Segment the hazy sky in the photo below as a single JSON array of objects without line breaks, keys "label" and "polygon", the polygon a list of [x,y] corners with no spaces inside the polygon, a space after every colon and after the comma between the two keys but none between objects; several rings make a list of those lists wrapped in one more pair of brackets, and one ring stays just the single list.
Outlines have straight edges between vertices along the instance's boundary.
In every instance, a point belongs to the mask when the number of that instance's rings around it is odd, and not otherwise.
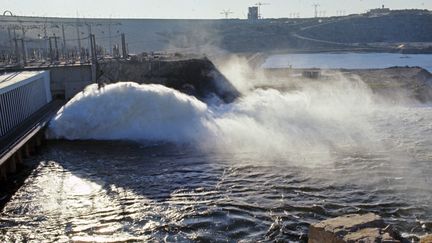
[{"label": "hazy sky", "polygon": [[345,11],[347,14],[365,12],[367,9],[380,7],[383,4],[393,9],[410,8],[432,9],[432,0],[0,0],[0,11],[10,10],[16,15],[60,16],[76,17],[77,13],[81,17],[109,17],[150,18],[222,18],[221,12],[225,9],[229,9],[234,13],[229,17],[238,18],[245,18],[247,14],[247,7],[253,5],[258,2],[264,2],[270,4],[262,7],[262,15],[267,18],[272,17],[288,17],[293,13],[299,13],[301,17],[310,17],[314,15],[313,3],[320,4],[319,11],[327,16],[336,15],[338,11]]}]

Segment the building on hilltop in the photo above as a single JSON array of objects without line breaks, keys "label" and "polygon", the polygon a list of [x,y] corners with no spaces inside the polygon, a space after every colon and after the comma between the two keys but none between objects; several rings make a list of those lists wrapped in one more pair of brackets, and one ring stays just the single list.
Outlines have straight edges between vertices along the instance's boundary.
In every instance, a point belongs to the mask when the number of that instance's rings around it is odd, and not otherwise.
[{"label": "building on hilltop", "polygon": [[391,14],[408,14],[421,15],[425,15],[432,14],[432,11],[430,11],[426,9],[404,9],[392,10],[389,8],[385,8],[384,4],[383,6],[382,4],[382,8],[372,9],[367,12],[367,15],[372,16],[381,16]]},{"label": "building on hilltop", "polygon": [[382,4],[382,8],[378,8],[369,10],[368,14],[371,15],[383,15],[387,14],[391,12],[390,8],[385,8],[384,4],[383,6]]}]

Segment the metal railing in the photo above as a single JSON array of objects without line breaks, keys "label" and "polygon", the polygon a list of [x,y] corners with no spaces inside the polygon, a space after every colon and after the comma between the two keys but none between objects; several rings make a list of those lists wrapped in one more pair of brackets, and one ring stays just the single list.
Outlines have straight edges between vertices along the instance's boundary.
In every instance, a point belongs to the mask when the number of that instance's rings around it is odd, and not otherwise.
[{"label": "metal railing", "polygon": [[35,72],[34,75],[28,77],[22,80],[12,81],[8,84],[6,86],[0,87],[0,138],[8,133],[18,126],[35,112],[51,101],[49,71],[43,71],[41,72]]}]

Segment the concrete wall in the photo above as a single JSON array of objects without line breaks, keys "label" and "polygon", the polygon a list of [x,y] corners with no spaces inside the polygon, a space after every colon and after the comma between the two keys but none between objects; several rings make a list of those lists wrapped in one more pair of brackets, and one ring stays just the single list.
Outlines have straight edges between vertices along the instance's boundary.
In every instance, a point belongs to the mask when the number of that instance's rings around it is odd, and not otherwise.
[{"label": "concrete wall", "polygon": [[84,89],[88,85],[92,83],[92,70],[90,65],[82,65],[78,66],[66,66],[52,67],[49,69],[51,74],[51,89],[53,97],[60,97],[68,99],[72,98],[76,94]]}]

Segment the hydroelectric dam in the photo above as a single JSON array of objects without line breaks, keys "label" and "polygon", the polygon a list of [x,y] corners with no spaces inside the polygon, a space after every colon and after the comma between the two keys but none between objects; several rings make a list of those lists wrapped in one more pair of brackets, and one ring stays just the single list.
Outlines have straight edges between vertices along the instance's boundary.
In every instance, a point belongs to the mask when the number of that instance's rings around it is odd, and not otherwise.
[{"label": "hydroelectric dam", "polygon": [[[432,13],[429,9],[391,9],[385,6],[362,13],[344,13],[359,4],[339,4],[333,17],[326,2],[314,1],[315,17],[309,17],[291,13],[289,17],[267,18],[272,8],[281,13],[298,9],[313,9],[309,1],[271,1],[248,8],[248,19],[227,18],[231,10],[240,14],[240,9],[223,10],[226,19],[172,19],[155,19],[131,18],[134,11],[142,15],[162,17],[157,12],[183,14],[190,18],[209,10],[219,12],[218,6],[226,8],[243,5],[245,1],[206,4],[202,1],[167,1],[166,8],[161,1],[102,1],[4,1],[3,8],[9,8],[0,18],[0,242],[296,242],[307,243],[360,242],[432,242]],[[53,14],[54,9],[69,11],[71,17],[19,16],[27,11]],[[404,1],[404,6],[430,8],[429,2]],[[88,18],[93,10],[100,12],[102,18]],[[122,7],[126,18],[118,18]],[[369,8],[372,1],[360,1]],[[403,1],[391,1],[392,8]],[[115,16],[107,18],[108,12],[116,12]],[[191,15],[184,11],[191,4]]]},{"label": "hydroelectric dam", "polygon": [[[368,70],[326,70],[303,68],[272,68],[262,69],[245,65],[255,62],[245,58],[227,58],[218,63],[201,56],[184,56],[177,53],[145,55],[85,63],[53,63],[46,65],[4,68],[0,77],[1,193],[0,241],[110,242],[158,242],[268,241],[323,242],[324,236],[331,239],[327,225],[340,229],[345,238],[360,237],[419,240],[421,236],[432,231],[430,164],[432,130],[430,126],[432,93],[431,88],[432,75],[421,67],[396,67]],[[360,222],[349,228],[348,222]],[[345,215],[337,220],[324,220]]]}]

